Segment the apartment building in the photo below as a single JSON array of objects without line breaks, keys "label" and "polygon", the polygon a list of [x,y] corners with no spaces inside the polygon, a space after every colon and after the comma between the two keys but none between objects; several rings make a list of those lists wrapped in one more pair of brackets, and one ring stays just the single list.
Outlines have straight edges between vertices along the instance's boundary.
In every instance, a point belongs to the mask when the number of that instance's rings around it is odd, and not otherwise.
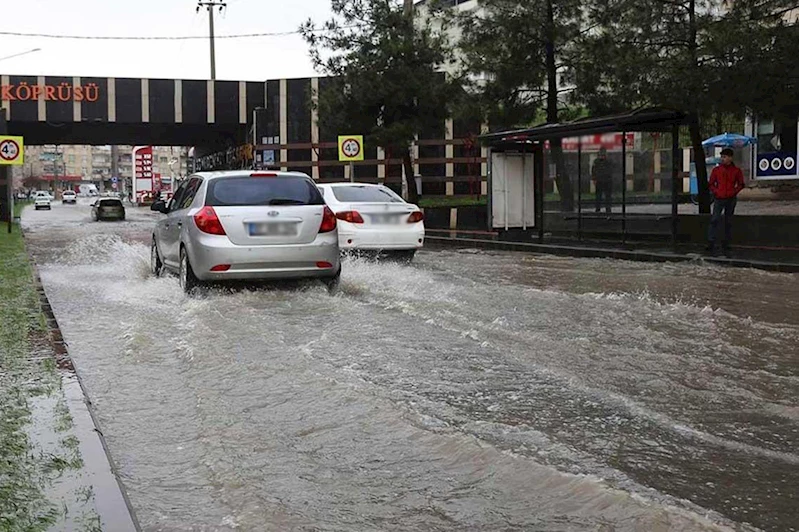
[{"label": "apartment building", "polygon": [[[45,188],[49,189],[64,188],[68,182],[95,182],[100,190],[113,190],[113,177],[117,177],[117,189],[126,189],[126,185],[132,178],[132,146],[42,145],[44,146],[25,146],[25,163],[14,170],[14,188]],[[188,173],[188,149],[183,147],[153,147],[154,172],[161,174],[165,180],[178,179]]]}]

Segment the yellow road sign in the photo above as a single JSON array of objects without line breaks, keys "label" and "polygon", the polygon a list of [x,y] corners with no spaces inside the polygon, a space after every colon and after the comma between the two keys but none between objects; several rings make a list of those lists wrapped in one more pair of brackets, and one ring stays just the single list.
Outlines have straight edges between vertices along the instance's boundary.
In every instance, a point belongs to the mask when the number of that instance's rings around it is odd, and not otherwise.
[{"label": "yellow road sign", "polygon": [[22,136],[8,136],[0,135],[0,165],[23,165],[24,161],[24,144]]},{"label": "yellow road sign", "polygon": [[345,162],[358,161],[364,161],[363,144],[363,136],[359,135],[344,135],[338,137],[338,145],[339,161]]}]

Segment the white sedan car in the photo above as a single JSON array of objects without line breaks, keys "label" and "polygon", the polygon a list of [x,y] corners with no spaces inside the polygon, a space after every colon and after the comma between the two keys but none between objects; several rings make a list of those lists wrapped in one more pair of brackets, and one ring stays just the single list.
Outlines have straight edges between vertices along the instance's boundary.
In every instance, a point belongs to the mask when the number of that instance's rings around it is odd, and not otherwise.
[{"label": "white sedan car", "polygon": [[44,209],[51,210],[51,198],[50,194],[46,191],[37,191],[34,197],[34,206],[35,210]]},{"label": "white sedan car", "polygon": [[366,250],[391,253],[411,260],[417,249],[423,248],[425,233],[423,212],[417,206],[406,202],[390,189],[382,185],[355,183],[318,184],[324,199],[339,221],[338,232],[340,250]]},{"label": "white sedan car", "polygon": [[62,203],[65,204],[69,203],[74,204],[76,204],[76,200],[77,196],[75,192],[70,190],[67,190],[62,192]]}]

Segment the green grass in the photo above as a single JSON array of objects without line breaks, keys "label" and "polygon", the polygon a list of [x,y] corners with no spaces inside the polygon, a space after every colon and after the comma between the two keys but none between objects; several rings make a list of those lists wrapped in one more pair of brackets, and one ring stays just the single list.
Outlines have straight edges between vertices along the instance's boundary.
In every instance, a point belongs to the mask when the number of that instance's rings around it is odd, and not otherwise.
[{"label": "green grass", "polygon": [[429,196],[420,198],[418,205],[423,208],[450,207],[485,205],[487,204],[487,196],[482,196],[478,197],[474,196]]},{"label": "green grass", "polygon": [[31,418],[29,399],[50,389],[59,382],[54,367],[30,360],[32,337],[44,334],[42,317],[20,228],[15,225],[9,235],[4,226],[0,232],[0,342],[0,530],[9,532],[44,530],[56,521],[57,508],[45,499],[42,492],[49,468],[53,467],[53,460],[43,459],[34,452],[26,430]]}]

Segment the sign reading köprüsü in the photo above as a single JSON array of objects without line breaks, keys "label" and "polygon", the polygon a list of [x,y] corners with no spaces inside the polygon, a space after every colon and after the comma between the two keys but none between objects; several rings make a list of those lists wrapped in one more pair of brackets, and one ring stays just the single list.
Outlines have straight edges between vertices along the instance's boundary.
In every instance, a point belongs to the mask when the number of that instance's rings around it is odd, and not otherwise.
[{"label": "sign reading k\u00f6pr\u00fcs\u00fc", "polygon": [[41,98],[47,101],[59,101],[63,102],[74,101],[79,102],[83,101],[94,102],[99,99],[100,87],[94,83],[83,85],[74,85],[64,82],[57,85],[40,84],[30,84],[24,82],[17,84],[0,85],[0,100],[9,101],[37,101]]}]

